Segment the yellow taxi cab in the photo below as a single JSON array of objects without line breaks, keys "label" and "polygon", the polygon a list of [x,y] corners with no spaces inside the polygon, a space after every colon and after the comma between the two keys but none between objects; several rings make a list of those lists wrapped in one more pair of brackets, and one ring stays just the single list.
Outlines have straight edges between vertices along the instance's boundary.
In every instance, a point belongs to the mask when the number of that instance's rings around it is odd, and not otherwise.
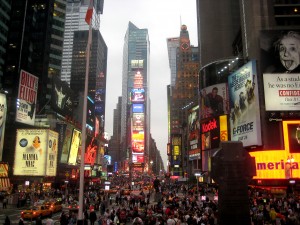
[{"label": "yellow taxi cab", "polygon": [[49,209],[53,212],[51,213],[55,213],[61,211],[62,211],[62,203],[60,201],[57,201],[53,202],[46,202],[43,204],[49,207]]},{"label": "yellow taxi cab", "polygon": [[21,212],[21,216],[24,220],[27,219],[35,219],[44,217],[49,216],[51,217],[53,212],[52,212],[48,206],[44,205],[37,205],[39,206],[34,206],[30,208],[26,209]]}]

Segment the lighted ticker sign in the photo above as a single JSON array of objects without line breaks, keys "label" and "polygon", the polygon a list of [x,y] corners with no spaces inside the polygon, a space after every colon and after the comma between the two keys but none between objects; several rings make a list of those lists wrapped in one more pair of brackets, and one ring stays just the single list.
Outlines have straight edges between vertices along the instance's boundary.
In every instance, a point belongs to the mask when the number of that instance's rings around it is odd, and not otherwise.
[{"label": "lighted ticker sign", "polygon": [[[295,132],[296,132],[297,128],[300,123],[300,121],[283,121],[284,144],[285,148],[284,150],[267,150],[254,152],[250,152],[250,156],[255,157],[256,171],[256,175],[253,179],[283,179],[300,178],[299,164],[300,162],[300,151],[296,152],[297,151],[291,149],[295,147],[290,143],[293,139],[297,139],[295,134],[296,133],[291,133],[290,127],[294,127],[293,124],[296,128]],[[298,150],[300,146],[298,143]]]}]

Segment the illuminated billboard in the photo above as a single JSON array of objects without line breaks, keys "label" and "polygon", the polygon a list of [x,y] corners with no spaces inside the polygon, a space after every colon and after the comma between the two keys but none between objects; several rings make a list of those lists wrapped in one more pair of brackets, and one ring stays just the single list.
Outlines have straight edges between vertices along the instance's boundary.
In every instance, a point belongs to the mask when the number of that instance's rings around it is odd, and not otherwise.
[{"label": "illuminated billboard", "polygon": [[0,93],[0,161],[2,161],[3,149],[4,140],[5,130],[5,124],[6,120],[7,108],[6,95]]},{"label": "illuminated billboard", "polygon": [[72,116],[73,110],[73,97],[74,95],[72,90],[69,86],[67,82],[64,82],[60,80],[57,76],[53,76],[52,79],[52,85],[51,104],[52,108],[57,112],[64,116]]},{"label": "illuminated billboard", "polygon": [[46,176],[56,176],[57,168],[57,163],[58,145],[58,133],[50,130],[48,132],[48,147],[46,163],[47,163],[46,170]]},{"label": "illuminated billboard", "polygon": [[[68,163],[68,160],[70,148],[72,137],[73,127],[69,125],[66,125],[66,127],[60,129],[65,129],[65,131],[63,130],[59,132],[61,138],[61,132],[64,136],[63,137],[62,152],[61,150],[60,161],[62,163]],[[61,141],[59,138],[59,142]]]},{"label": "illuminated billboard", "polygon": [[227,116],[228,115],[221,115],[223,116],[216,117],[209,120],[205,120],[205,121],[201,123],[201,138],[202,150],[207,150],[220,147],[219,146],[221,141],[227,141],[228,139],[227,117]]},{"label": "illuminated billboard", "polygon": [[144,154],[144,131],[132,131],[131,142],[132,140],[132,153],[135,154]]},{"label": "illuminated billboard", "polygon": [[[44,175],[54,176],[56,175],[57,155],[57,145],[58,133],[47,129],[18,129],[16,135],[15,157],[14,162],[14,168],[13,173],[14,175],[33,176],[46,176]],[[55,141],[55,147],[53,144]]]},{"label": "illuminated billboard", "polygon": [[214,117],[225,114],[229,114],[229,101],[227,84],[225,83],[219,83],[221,84],[217,84],[202,89],[201,92],[200,100],[201,104],[200,106],[201,108],[200,113],[201,111],[201,117],[202,119],[207,118]]},{"label": "illuminated billboard", "polygon": [[265,103],[266,111],[298,111],[300,106],[300,74],[293,74],[283,73],[281,74],[263,74],[264,84]]},{"label": "illuminated billboard", "polygon": [[89,164],[94,165],[96,158],[98,149],[98,145],[97,140],[93,137],[87,136],[86,141],[86,145],[85,158],[84,160],[85,164]]},{"label": "illuminated billboard", "polygon": [[143,130],[144,124],[144,114],[142,113],[133,113],[132,121],[133,129],[134,130]]},{"label": "illuminated billboard", "polygon": [[228,77],[228,84],[230,104],[230,125],[231,141],[241,141],[244,147],[255,145],[261,145],[262,143],[261,137],[260,116],[259,100],[258,97],[257,79],[256,62],[254,61],[250,61]]},{"label": "illuminated billboard", "polygon": [[253,179],[287,179],[300,178],[300,172],[299,168],[300,158],[300,145],[298,142],[298,134],[297,129],[300,123],[300,119],[296,121],[282,121],[283,128],[284,142],[284,150],[268,150],[253,152],[249,152],[252,157],[255,157],[256,169],[256,175]]},{"label": "illuminated billboard", "polygon": [[143,67],[144,61],[145,60],[131,60],[131,68],[132,70],[139,69],[143,69],[144,65]]},{"label": "illuminated billboard", "polygon": [[16,113],[16,122],[18,122],[30,125],[34,125],[35,118],[36,112],[36,103],[38,87],[38,77],[35,76],[23,70],[21,70],[20,74],[19,85],[17,102]]},{"label": "illuminated billboard", "polygon": [[133,88],[138,89],[142,89],[143,87],[143,76],[140,71],[137,71],[134,76],[133,87]]},{"label": "illuminated billboard", "polygon": [[199,143],[200,139],[199,136],[200,130],[199,111],[199,106],[196,106],[189,111],[188,120],[188,128],[189,134],[188,139],[189,143],[188,147],[189,147],[188,153],[189,157],[189,160],[199,159],[201,158],[200,151],[200,147]]},{"label": "illuminated billboard", "polygon": [[130,101],[133,103],[137,103],[146,101],[145,100],[145,90],[143,89],[132,89],[130,93]]},{"label": "illuminated billboard", "polygon": [[135,163],[144,163],[144,155],[140,155],[132,154],[132,162]]},{"label": "illuminated billboard", "polygon": [[144,113],[144,105],[142,104],[132,104],[132,112],[135,113]]},{"label": "illuminated billboard", "polygon": [[81,142],[81,132],[79,130],[75,129],[73,129],[72,137],[70,147],[68,160],[68,164],[72,165],[76,165],[77,161],[77,157],[79,150]]}]

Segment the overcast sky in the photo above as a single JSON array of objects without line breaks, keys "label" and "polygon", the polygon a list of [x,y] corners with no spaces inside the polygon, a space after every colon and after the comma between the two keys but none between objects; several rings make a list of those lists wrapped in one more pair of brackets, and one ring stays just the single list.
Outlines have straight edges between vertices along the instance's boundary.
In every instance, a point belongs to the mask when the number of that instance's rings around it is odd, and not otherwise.
[{"label": "overcast sky", "polygon": [[172,37],[179,37],[181,24],[187,25],[191,42],[191,45],[198,46],[197,37],[197,29],[196,0],[104,0],[104,8],[102,16],[101,14],[100,30],[108,48],[107,82],[106,99],[106,118],[105,131],[109,133],[109,138],[113,132],[113,111],[116,107],[118,99],[122,92],[122,65],[124,37],[130,20],[135,25],[141,29],[146,28],[148,31],[150,43],[150,81],[151,115],[151,134],[157,145],[157,147],[161,152],[165,167],[167,161],[166,148],[168,140],[167,120],[167,87],[170,83],[170,70],[169,65],[166,39]]}]

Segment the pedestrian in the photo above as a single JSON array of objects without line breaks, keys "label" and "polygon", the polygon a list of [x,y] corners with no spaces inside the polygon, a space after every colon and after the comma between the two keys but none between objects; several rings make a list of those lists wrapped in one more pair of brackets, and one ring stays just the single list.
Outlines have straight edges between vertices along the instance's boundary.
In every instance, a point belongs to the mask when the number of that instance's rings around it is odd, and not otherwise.
[{"label": "pedestrian", "polygon": [[42,222],[41,217],[38,217],[36,220],[36,225],[43,225]]},{"label": "pedestrian", "polygon": [[63,211],[60,217],[60,224],[63,225],[67,225],[68,224],[68,220],[67,216]]},{"label": "pedestrian", "polygon": [[94,225],[96,220],[97,220],[97,216],[95,211],[96,210],[92,209],[89,216],[90,222],[91,225]]},{"label": "pedestrian", "polygon": [[52,218],[48,217],[46,221],[46,225],[54,225],[54,220]]},{"label": "pedestrian", "polygon": [[10,225],[11,223],[9,218],[6,214],[6,216],[5,220],[4,225]]},{"label": "pedestrian", "polygon": [[4,196],[3,203],[3,209],[6,209],[7,207],[8,199],[5,197]]},{"label": "pedestrian", "polygon": [[20,218],[18,225],[24,225],[24,221],[23,218]]}]

